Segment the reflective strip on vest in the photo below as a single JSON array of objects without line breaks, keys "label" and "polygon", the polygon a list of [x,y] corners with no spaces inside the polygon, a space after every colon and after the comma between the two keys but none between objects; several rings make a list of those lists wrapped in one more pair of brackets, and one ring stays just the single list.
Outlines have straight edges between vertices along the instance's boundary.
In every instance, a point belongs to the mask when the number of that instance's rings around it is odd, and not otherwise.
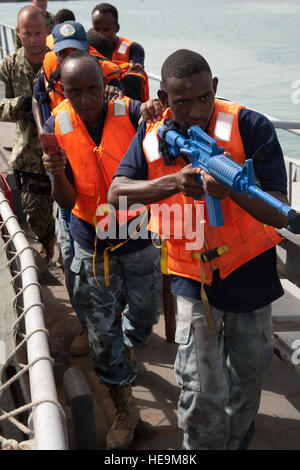
[{"label": "reflective strip on vest", "polygon": [[159,140],[157,136],[156,132],[147,132],[143,144],[145,151],[146,149],[147,156],[148,158],[151,163],[162,158],[162,156],[159,150]]},{"label": "reflective strip on vest", "polygon": [[217,118],[215,128],[215,135],[214,139],[216,140],[220,140],[228,142],[230,141],[232,126],[233,125],[234,115],[232,114],[227,113],[219,112]]},{"label": "reflective strip on vest", "polygon": [[114,101],[114,105],[113,110],[114,116],[126,116],[127,113],[126,108],[126,103],[124,100],[118,99]]},{"label": "reflective strip on vest", "polygon": [[62,136],[63,135],[67,134],[73,131],[73,127],[72,125],[70,116],[67,110],[65,110],[59,112],[56,118],[58,122]]},{"label": "reflective strip on vest", "polygon": [[124,41],[123,40],[118,48],[117,53],[124,54],[125,54],[129,46],[129,44]]}]

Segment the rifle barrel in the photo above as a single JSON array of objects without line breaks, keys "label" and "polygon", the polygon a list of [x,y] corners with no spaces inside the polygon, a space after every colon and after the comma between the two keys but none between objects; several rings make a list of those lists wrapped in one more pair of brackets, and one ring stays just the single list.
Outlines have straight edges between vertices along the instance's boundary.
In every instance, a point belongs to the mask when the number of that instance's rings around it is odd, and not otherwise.
[{"label": "rifle barrel", "polygon": [[251,185],[250,187],[249,185],[248,191],[252,194],[258,197],[266,202],[276,209],[282,214],[291,219],[296,217],[296,212],[293,208],[277,199],[269,194],[263,191],[259,188],[256,186]]}]

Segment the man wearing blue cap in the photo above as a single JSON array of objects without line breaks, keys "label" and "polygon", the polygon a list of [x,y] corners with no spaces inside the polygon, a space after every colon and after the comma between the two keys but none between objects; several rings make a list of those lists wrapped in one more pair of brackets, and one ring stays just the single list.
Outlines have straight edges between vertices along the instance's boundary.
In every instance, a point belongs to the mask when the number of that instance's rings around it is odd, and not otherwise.
[{"label": "man wearing blue cap", "polygon": [[[75,21],[76,18],[72,10],[66,9],[61,9],[56,13],[55,18],[55,25],[63,23],[67,21]],[[49,49],[53,50],[54,42],[54,40],[52,32],[47,36],[46,42],[46,46],[47,45]]]},{"label": "man wearing blue cap", "polygon": [[88,48],[86,33],[82,25],[75,21],[68,21],[56,26],[53,31],[54,41],[54,51],[57,53],[68,48],[78,49],[83,50],[87,50]]},{"label": "man wearing blue cap", "polygon": [[119,90],[112,89],[106,90],[107,94],[116,93],[123,88],[118,78],[121,78],[121,71],[119,67],[101,54],[92,47],[88,45],[86,33],[82,24],[76,21],[67,21],[55,26],[52,33],[54,40],[54,51],[49,51],[45,56],[43,63],[43,71],[35,85],[34,89],[33,110],[39,134],[43,132],[44,119],[40,104],[40,95],[47,93],[46,101],[48,102],[51,111],[61,102],[64,100],[64,95],[60,85],[60,65],[64,58],[68,56],[72,51],[78,50],[89,51],[89,53],[96,56],[100,62],[102,69],[103,75],[111,87],[115,87]]}]

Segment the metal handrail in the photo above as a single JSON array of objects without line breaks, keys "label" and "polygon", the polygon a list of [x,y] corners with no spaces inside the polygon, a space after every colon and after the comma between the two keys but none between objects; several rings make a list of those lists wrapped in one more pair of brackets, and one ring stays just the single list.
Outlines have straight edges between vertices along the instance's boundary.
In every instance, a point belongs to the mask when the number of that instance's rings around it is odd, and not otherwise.
[{"label": "metal handrail", "polygon": [[15,29],[12,27],[4,24],[0,24],[0,55],[1,59],[5,57],[7,55],[13,50],[14,41],[15,37]]},{"label": "metal handrail", "polygon": [[294,134],[300,136],[300,122],[283,120],[277,118],[269,115],[265,113],[260,113],[262,114],[268,118],[273,124],[276,129],[281,129]]},{"label": "metal handrail", "polygon": [[20,261],[20,270],[22,278],[23,302],[25,317],[25,329],[27,338],[27,350],[28,364],[32,365],[29,370],[31,402],[36,403],[33,412],[35,450],[66,450],[68,447],[65,416],[63,417],[58,401],[52,364],[49,360],[50,356],[47,336],[45,332],[45,327],[41,297],[34,257],[29,244],[2,190],[0,190],[0,214],[7,232],[13,242]]},{"label": "metal handrail", "polygon": [[148,77],[156,81],[162,82],[161,81],[161,76],[156,74],[153,74],[149,72],[149,73],[147,72]]}]

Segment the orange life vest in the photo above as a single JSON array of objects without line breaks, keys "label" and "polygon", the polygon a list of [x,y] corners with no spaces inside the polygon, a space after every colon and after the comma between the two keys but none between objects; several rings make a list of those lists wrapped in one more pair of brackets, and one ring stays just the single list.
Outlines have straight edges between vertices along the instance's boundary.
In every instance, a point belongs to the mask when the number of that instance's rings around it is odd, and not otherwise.
[{"label": "orange life vest", "polygon": [[117,44],[113,51],[112,57],[112,61],[117,64],[128,63],[130,62],[129,54],[130,52],[130,47],[132,43],[133,42],[125,38],[119,36]]},{"label": "orange life vest", "polygon": [[127,62],[123,62],[125,63],[120,63],[120,65],[122,72],[122,80],[126,75],[131,75],[139,77],[141,80],[141,100],[142,102],[146,102],[149,98],[149,85],[148,76],[145,70],[143,73],[133,72],[126,73],[130,67],[130,64]]},{"label": "orange life vest", "polygon": [[[44,55],[43,67],[45,78],[45,82],[46,90],[49,90],[50,106],[52,110],[65,99],[63,92],[60,85],[60,74],[59,63],[53,50]],[[91,46],[89,46],[88,52],[92,55],[96,56],[100,62],[102,69],[103,77],[106,77],[108,83],[113,79],[121,79],[121,68],[108,59],[107,59]]]},{"label": "orange life vest", "polygon": [[107,204],[107,192],[120,162],[136,132],[130,120],[129,113],[129,98],[125,97],[109,103],[100,145],[97,147],[88,132],[82,120],[74,110],[66,98],[54,111],[55,118],[55,131],[60,147],[65,150],[74,175],[74,181],[77,194],[76,202],[72,212],[78,217],[94,225],[96,211],[99,204]]},{"label": "orange life vest", "polygon": [[[116,64],[120,65],[122,69],[122,79],[125,75],[130,66],[130,47],[132,42],[125,38],[119,36],[117,44],[113,52],[112,57],[112,61]],[[141,101],[146,102],[149,98],[149,85],[147,73],[146,74],[145,70],[143,74],[135,72],[130,72],[130,75],[134,75],[140,78],[142,86],[141,91],[142,96]]]},{"label": "orange life vest", "polygon": [[[223,279],[240,266],[277,244],[282,240],[276,233],[274,228],[263,224],[255,219],[228,197],[221,201],[224,223],[223,227],[211,227],[208,222],[204,224],[204,235],[203,246],[196,249],[185,249],[197,238],[189,239],[184,236],[186,232],[184,223],[190,225],[194,231],[200,227],[196,225],[198,215],[192,198],[186,198],[181,192],[161,202],[168,205],[177,204],[181,207],[181,213],[184,214],[186,204],[190,205],[192,216],[181,222],[181,231],[183,235],[181,239],[175,238],[174,230],[178,229],[178,216],[168,233],[162,226],[162,218],[151,212],[151,230],[159,233],[162,238],[171,237],[166,240],[167,248],[167,269],[170,273],[211,284],[214,269],[219,269],[221,279]],[[214,111],[209,125],[208,134],[217,141],[218,146],[223,146],[226,151],[231,153],[235,161],[244,164],[245,156],[242,140],[239,132],[238,115],[243,106],[236,103],[228,102],[216,99]],[[144,151],[148,165],[148,178],[152,179],[177,172],[187,164],[179,156],[173,165],[166,166],[159,150],[158,137],[158,129],[164,122],[164,120],[158,123],[148,125],[143,144]],[[207,261],[205,253],[217,250],[216,257],[211,261]],[[169,109],[164,115],[164,119],[169,119],[171,114]]]}]

